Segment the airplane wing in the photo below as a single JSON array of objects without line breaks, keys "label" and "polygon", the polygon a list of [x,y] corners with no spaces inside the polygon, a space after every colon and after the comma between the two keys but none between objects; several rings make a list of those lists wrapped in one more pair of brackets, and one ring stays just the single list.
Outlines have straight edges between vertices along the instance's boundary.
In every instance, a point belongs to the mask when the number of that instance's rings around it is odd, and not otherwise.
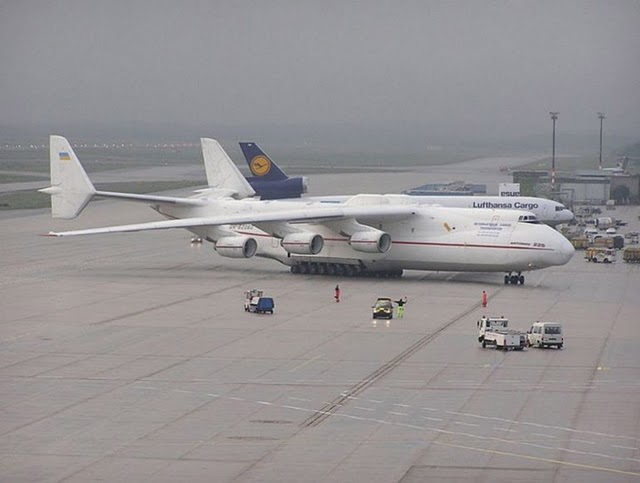
[{"label": "airplane wing", "polygon": [[178,228],[186,228],[235,224],[250,224],[274,222],[307,223],[331,221],[351,218],[364,224],[373,224],[385,221],[399,221],[415,214],[415,207],[407,206],[378,206],[374,207],[356,206],[351,206],[330,207],[323,206],[319,207],[310,207],[293,210],[278,211],[262,213],[242,213],[209,217],[198,217],[152,222],[59,232],[50,232],[46,235],[58,237],[113,233],[121,233]]}]

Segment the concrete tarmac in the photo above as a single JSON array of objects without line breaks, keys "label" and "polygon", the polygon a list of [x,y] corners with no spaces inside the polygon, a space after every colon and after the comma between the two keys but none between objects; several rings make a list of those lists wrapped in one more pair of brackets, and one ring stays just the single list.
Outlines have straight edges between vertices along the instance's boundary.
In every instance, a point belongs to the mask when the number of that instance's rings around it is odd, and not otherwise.
[{"label": "concrete tarmac", "polygon": [[[47,231],[156,220],[159,216],[142,204],[106,201],[92,203],[76,221],[52,220],[48,211],[3,212],[0,239],[0,480],[10,482],[151,481],[155,482],[346,481],[530,481],[623,482],[640,481],[640,264],[587,264],[578,251],[568,265],[526,274],[526,286],[503,286],[502,274],[406,272],[402,279],[363,279],[289,274],[287,268],[269,260],[232,260],[219,257],[209,244],[190,246],[190,234],[182,230],[60,239],[36,236]],[[535,320],[559,321],[565,326],[565,349],[531,349],[519,353],[483,349],[477,342],[476,321],[482,314],[507,316],[514,328],[526,329]],[[398,190],[419,184],[425,173],[376,174],[365,181],[357,173],[318,177],[319,186],[344,183],[369,192]],[[371,319],[371,306],[377,296],[409,297],[404,317],[386,322]],[[243,291],[260,287],[276,301],[275,315],[253,315],[243,311]],[[638,230],[639,207],[621,207],[614,215],[630,222],[628,230]],[[487,310],[479,307],[482,289],[490,295]],[[343,300],[335,304],[332,291],[339,282]]]}]

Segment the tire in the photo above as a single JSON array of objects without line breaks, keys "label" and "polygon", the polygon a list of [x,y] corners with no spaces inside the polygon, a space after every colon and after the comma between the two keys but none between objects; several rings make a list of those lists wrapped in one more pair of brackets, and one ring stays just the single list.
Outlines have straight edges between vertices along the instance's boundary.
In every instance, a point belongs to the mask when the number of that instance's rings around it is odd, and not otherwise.
[{"label": "tire", "polygon": [[504,283],[505,285],[509,284],[509,280],[510,280],[508,275],[505,275],[504,278]]},{"label": "tire", "polygon": [[524,275],[520,275],[519,280],[520,284],[523,285],[524,285],[525,281],[525,279]]},{"label": "tire", "polygon": [[563,344],[559,344],[558,343],[557,348],[561,350],[562,348],[563,350]]},{"label": "tire", "polygon": [[482,343],[482,347],[485,348],[486,348],[486,341],[483,340]]}]

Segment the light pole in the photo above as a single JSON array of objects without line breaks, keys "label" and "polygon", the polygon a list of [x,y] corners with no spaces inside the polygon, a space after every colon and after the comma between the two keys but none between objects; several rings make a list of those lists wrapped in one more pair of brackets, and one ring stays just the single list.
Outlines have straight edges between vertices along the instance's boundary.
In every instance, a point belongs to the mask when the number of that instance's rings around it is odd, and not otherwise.
[{"label": "light pole", "polygon": [[551,119],[553,120],[553,126],[552,149],[552,157],[551,178],[552,192],[552,196],[554,196],[555,190],[555,143],[556,121],[557,121],[559,112],[550,112]]},{"label": "light pole", "polygon": [[599,168],[601,171],[602,167],[602,155],[603,135],[603,121],[605,118],[604,114],[600,112],[597,113],[599,120],[600,118],[600,140],[599,161]]}]

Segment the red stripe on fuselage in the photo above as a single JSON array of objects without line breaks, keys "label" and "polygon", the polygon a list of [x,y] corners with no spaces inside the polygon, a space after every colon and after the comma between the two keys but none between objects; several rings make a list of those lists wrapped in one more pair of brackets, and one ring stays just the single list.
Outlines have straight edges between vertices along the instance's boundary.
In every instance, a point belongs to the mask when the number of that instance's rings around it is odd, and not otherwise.
[{"label": "red stripe on fuselage", "polygon": [[[555,251],[550,248],[513,245],[470,244],[462,243],[423,242],[405,241],[392,241],[392,245],[394,244],[398,245],[429,246],[454,247],[481,248],[489,248],[510,249],[523,250],[546,251]],[[236,233],[248,236],[273,238],[268,234],[261,234],[250,232],[244,232],[238,231]],[[325,241],[340,242],[349,242],[349,239],[343,238],[324,238]]]}]

